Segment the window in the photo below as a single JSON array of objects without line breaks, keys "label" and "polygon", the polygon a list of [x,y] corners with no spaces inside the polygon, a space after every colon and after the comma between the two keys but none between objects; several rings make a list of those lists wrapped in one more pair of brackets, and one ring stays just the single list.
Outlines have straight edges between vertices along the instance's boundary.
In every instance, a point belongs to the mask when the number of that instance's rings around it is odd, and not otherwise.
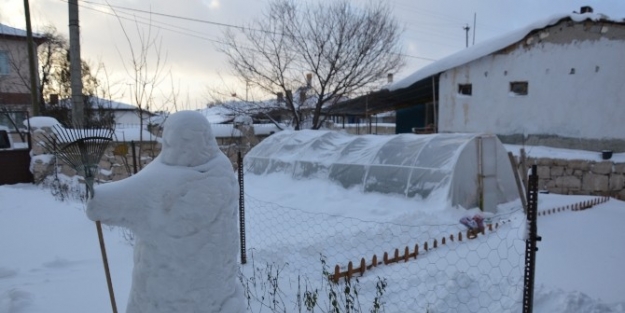
[{"label": "window", "polygon": [[465,95],[472,95],[472,84],[459,84],[458,87],[458,94]]},{"label": "window", "polygon": [[11,145],[8,137],[8,133],[4,130],[0,130],[0,149],[4,149],[11,148]]},{"label": "window", "polygon": [[526,81],[522,82],[511,82],[510,85],[510,91],[511,95],[528,95],[528,83],[529,82]]},{"label": "window", "polygon": [[7,52],[5,51],[0,51],[0,75],[8,75],[9,73],[9,56]]}]

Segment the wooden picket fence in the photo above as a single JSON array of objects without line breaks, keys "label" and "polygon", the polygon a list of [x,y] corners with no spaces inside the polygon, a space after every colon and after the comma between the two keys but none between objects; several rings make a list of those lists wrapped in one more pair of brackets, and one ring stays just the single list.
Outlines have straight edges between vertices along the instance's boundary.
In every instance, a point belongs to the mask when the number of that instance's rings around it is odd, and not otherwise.
[{"label": "wooden picket fence", "polygon": [[[329,275],[330,282],[338,283],[340,279],[344,277],[349,280],[357,274],[362,277],[366,271],[382,265],[389,265],[403,261],[404,262],[417,259],[419,255],[426,253],[431,249],[435,249],[439,247],[439,241],[435,238],[430,245],[425,241],[420,252],[419,244],[415,244],[414,248],[411,253],[410,247],[406,246],[401,256],[399,249],[395,249],[391,257],[388,252],[384,252],[382,259],[380,261],[375,253],[368,264],[365,258],[361,258],[358,267],[354,267],[353,261],[348,262],[347,269],[341,272],[341,266],[337,264],[334,269],[334,273]],[[455,237],[453,233],[446,237],[442,237],[440,241],[440,246],[445,245],[449,242],[457,241],[462,243],[464,238],[468,240],[477,238],[480,234],[485,235],[487,230],[493,232],[500,227],[500,223],[488,224],[485,228],[480,231],[467,230],[466,232],[459,232]],[[510,220],[501,222],[501,225],[510,222]]]},{"label": "wooden picket fence", "polygon": [[538,212],[538,216],[544,216],[566,211],[578,211],[585,210],[591,208],[596,205],[604,203],[610,200],[610,197],[599,197],[591,200],[583,201],[573,204],[541,211]]},{"label": "wooden picket fence", "polygon": [[[400,250],[396,248],[391,256],[388,252],[384,252],[382,259],[380,261],[375,253],[368,264],[364,257],[359,262],[358,267],[355,267],[353,262],[348,262],[347,269],[342,271],[340,265],[335,265],[334,273],[329,275],[330,282],[338,283],[340,279],[344,277],[349,280],[356,275],[363,276],[366,271],[382,265],[389,265],[403,261],[407,262],[411,260],[415,260],[421,255],[432,249],[439,247],[439,241],[435,238],[430,246],[427,241],[423,244],[421,252],[419,245],[416,243],[412,251],[407,245],[403,250],[403,254],[400,255]],[[610,197],[599,197],[592,200],[583,201],[570,205],[539,211],[537,216],[543,216],[566,211],[579,211],[589,209],[596,205],[604,203],[610,200]],[[496,223],[494,224],[489,224],[480,232],[476,232],[469,230],[465,232],[459,232],[456,237],[452,234],[440,240],[440,245],[446,245],[447,242],[455,242],[453,241],[463,242],[463,237],[469,240],[474,239],[480,234],[485,235],[487,230],[492,232],[499,228],[500,224]],[[502,221],[501,225],[511,221]]]}]

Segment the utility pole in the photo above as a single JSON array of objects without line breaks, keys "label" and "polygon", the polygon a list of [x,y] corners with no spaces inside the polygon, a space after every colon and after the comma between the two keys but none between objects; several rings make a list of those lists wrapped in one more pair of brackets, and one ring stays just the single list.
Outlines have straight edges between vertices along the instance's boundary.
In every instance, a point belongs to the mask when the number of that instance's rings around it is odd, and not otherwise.
[{"label": "utility pole", "polygon": [[462,28],[465,30],[466,36],[466,47],[468,47],[469,41],[469,32],[470,28],[467,23],[467,25],[464,25],[466,26]]},{"label": "utility pole", "polygon": [[24,0],[24,6],[26,23],[27,37],[27,44],[29,65],[30,85],[31,97],[31,101],[33,116],[37,116],[40,115],[40,106],[38,102],[39,98],[38,95],[37,76],[37,71],[35,59],[35,47],[33,41],[32,29],[31,24],[30,15],[29,0]]},{"label": "utility pole", "polygon": [[474,16],[473,31],[473,40],[472,45],[476,44],[475,43],[475,39],[476,27],[476,12],[474,12]]},{"label": "utility pole", "polygon": [[70,58],[70,71],[72,100],[72,119],[76,128],[82,126],[85,120],[84,116],[84,104],[82,92],[82,80],[81,68],[80,45],[79,19],[78,4],[78,0],[68,0],[69,10],[69,16]]}]

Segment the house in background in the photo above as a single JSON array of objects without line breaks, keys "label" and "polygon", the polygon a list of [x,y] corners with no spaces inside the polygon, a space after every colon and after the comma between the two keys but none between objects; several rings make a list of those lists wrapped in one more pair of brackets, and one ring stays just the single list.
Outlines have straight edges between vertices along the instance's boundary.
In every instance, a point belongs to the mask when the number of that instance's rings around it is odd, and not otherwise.
[{"label": "house in background", "polygon": [[592,12],[592,8],[584,7],[580,13],[553,16],[501,37],[474,46],[430,65],[389,87],[392,92],[419,91],[418,87],[432,81],[435,86],[430,93],[437,108],[436,127],[439,132],[484,132],[497,134],[503,142],[591,150],[609,149],[616,151],[625,151],[625,88],[625,22]]},{"label": "house in background", "polygon": [[[109,124],[118,128],[129,128],[138,127],[142,125],[145,127],[151,123],[151,121],[156,114],[145,109],[141,109],[136,106],[120,102],[107,99],[103,99],[95,96],[85,96],[87,105],[84,107],[89,110],[93,121],[97,121],[107,125]],[[57,106],[54,100],[49,105],[53,108],[63,111],[59,114],[70,116],[71,112],[72,103],[71,99],[62,99]],[[53,100],[57,97],[51,97]]]},{"label": "house in background", "polygon": [[[625,21],[594,13],[590,7],[583,7],[580,13],[555,15],[494,39],[473,46],[431,64],[371,95],[368,102],[370,106],[397,110],[397,132],[412,132],[430,124],[435,131],[444,132],[492,133],[498,135],[502,142],[600,151],[607,148],[619,152],[625,151],[625,41]],[[354,100],[362,102],[362,98]]]},{"label": "house in background", "polygon": [[[13,126],[9,121],[9,115],[18,125],[22,125],[23,120],[26,118],[26,110],[32,114],[30,87],[30,77],[26,31],[8,26],[0,23],[0,110],[9,111],[12,113],[0,114],[0,125],[8,126],[13,130]],[[35,48],[39,45],[45,42],[45,38],[38,34],[33,33],[33,37]],[[34,65],[38,68],[38,64]]]}]

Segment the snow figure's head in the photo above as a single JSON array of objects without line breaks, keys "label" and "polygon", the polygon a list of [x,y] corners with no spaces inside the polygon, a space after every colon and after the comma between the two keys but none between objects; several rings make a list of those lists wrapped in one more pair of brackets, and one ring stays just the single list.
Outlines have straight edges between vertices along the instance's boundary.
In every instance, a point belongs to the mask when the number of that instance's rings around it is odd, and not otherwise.
[{"label": "snow figure's head", "polygon": [[201,165],[206,163],[219,152],[218,146],[206,117],[199,113],[194,111],[180,111],[169,116],[164,125],[164,130],[162,140],[161,162],[168,165],[192,167]]}]

